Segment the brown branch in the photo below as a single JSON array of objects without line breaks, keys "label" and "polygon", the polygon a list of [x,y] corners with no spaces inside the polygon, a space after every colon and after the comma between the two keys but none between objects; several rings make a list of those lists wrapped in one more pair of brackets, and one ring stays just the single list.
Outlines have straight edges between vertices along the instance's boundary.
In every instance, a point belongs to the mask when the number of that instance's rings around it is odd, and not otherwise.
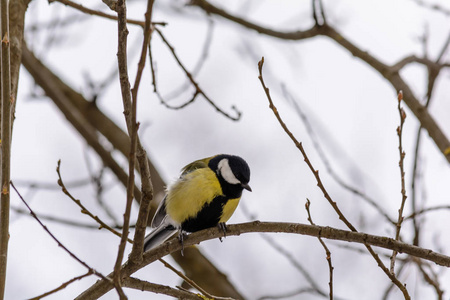
[{"label": "brown branch", "polygon": [[175,297],[179,299],[198,300],[205,299],[205,298],[193,293],[186,291],[174,289],[170,287],[152,283],[135,278],[129,277],[123,280],[124,287],[132,288],[143,291],[150,291],[154,293],[166,295]]},{"label": "brown branch", "polygon": [[[280,223],[255,221],[241,224],[227,225],[227,236],[238,236],[247,233],[256,233],[267,232],[278,233],[282,232],[286,233],[303,235],[363,244],[393,250],[430,261],[442,266],[450,267],[450,257],[433,251],[397,241],[391,238],[363,233],[337,229],[335,228],[292,223]],[[142,262],[138,264],[132,263],[129,261],[123,265],[121,275],[123,279],[128,277],[138,270],[153,262],[159,258],[176,251],[180,251],[182,247],[178,240],[174,239],[167,242],[160,246],[145,253]],[[223,232],[216,228],[211,228],[190,234],[184,241],[185,248],[207,240],[216,239],[223,236]],[[86,299],[95,299],[100,297],[113,288],[111,283],[100,280],[76,298],[77,300]]]},{"label": "brown branch", "polygon": [[[74,203],[80,207],[82,213],[87,215],[100,225],[97,229],[101,229],[104,228],[120,238],[122,238],[122,234],[121,234],[112,228],[104,222],[97,216],[93,214],[82,204],[80,200],[73,197],[64,184],[60,171],[61,160],[59,160],[57,166],[56,170],[58,177],[58,184],[61,188],[62,192],[68,196]],[[133,244],[133,241],[129,239],[128,241]]]},{"label": "brown branch", "polygon": [[[55,2],[59,2],[64,5],[69,6],[78,10],[86,14],[98,16],[107,19],[117,21],[118,17],[114,15],[112,15],[99,11],[87,8],[82,5],[81,5],[69,0],[49,0],[50,3]],[[128,19],[125,21],[129,24],[137,25],[143,27],[145,26],[145,21],[134,20],[132,19]],[[155,22],[151,24],[156,25],[165,26],[168,24],[164,22]]]},{"label": "brown branch", "polygon": [[404,220],[412,219],[415,218],[415,217],[423,214],[429,212],[441,210],[450,210],[450,205],[437,205],[439,206],[435,206],[421,209],[421,210],[415,212],[410,215],[405,217]]},{"label": "brown branch", "polygon": [[[144,155],[141,154],[139,161],[139,165],[143,168],[143,175],[146,176],[143,180],[142,186],[145,194],[145,189],[149,192],[140,203],[140,207],[136,224],[136,228],[133,247],[130,256],[130,260],[141,260],[143,252],[143,245],[147,223],[148,216],[150,208],[150,202],[153,198],[153,188],[150,176],[147,156],[146,156],[144,151]],[[131,143],[135,150],[137,141],[137,127],[136,121],[137,97],[139,86],[146,60],[148,46],[150,42],[152,32],[151,23],[154,0],[147,0],[147,9],[145,16],[144,37],[142,46],[141,55],[139,62],[134,85],[131,91],[133,103],[132,104],[132,113],[131,122],[132,126],[131,139]],[[130,152],[130,172],[130,176],[133,171],[134,161],[132,154]],[[143,151],[143,147],[140,145],[140,151]]]},{"label": "brown branch", "polygon": [[[401,102],[403,99],[403,95],[402,91],[399,91],[398,96],[398,106],[397,106],[399,114],[400,120],[400,124],[397,128],[397,132],[399,143],[398,150],[399,148],[399,164],[401,183],[401,192],[402,198],[400,207],[398,211],[399,215],[398,216],[398,220],[396,224],[396,229],[395,240],[399,240],[400,236],[401,227],[404,219],[403,212],[407,198],[406,193],[405,181],[404,162],[405,153],[403,150],[402,136],[403,130],[403,126],[406,118],[406,114],[401,106]],[[397,252],[393,251],[390,261],[391,262],[390,269],[391,274],[396,274],[394,269]]]},{"label": "brown branch", "polygon": [[301,288],[300,289],[296,289],[296,290],[291,292],[287,292],[281,293],[277,295],[267,295],[256,298],[258,300],[278,299],[291,298],[291,297],[303,294],[314,294],[316,291],[312,288]]},{"label": "brown branch", "polygon": [[[287,127],[279,114],[277,109],[274,105],[270,94],[269,89],[265,84],[262,73],[262,70],[264,62],[264,56],[258,64],[259,76],[258,76],[267,98],[269,102],[269,106],[272,111],[283,129],[290,138],[294,143],[296,147],[300,150],[305,162],[313,174],[317,182],[317,185],[322,192],[325,198],[333,208],[339,217],[340,220],[344,222],[349,229],[354,232],[357,232],[356,228],[351,224],[343,214],[338,207],[336,202],[332,200],[330,196],[324,186],[321,180],[319,175],[319,171],[314,168],[307,155],[303,147],[301,142],[298,141]],[[404,285],[396,278],[394,274],[390,273],[379,257],[368,244],[365,244],[366,248],[373,257],[379,266],[382,270],[397,286],[402,292],[406,300],[410,299],[408,292]]]},{"label": "brown branch", "polygon": [[174,272],[175,274],[181,278],[188,284],[193,288],[197,289],[199,291],[205,296],[209,299],[224,300],[233,300],[233,298],[231,298],[227,297],[227,298],[215,296],[212,295],[206,291],[191,279],[189,278],[181,272],[179,271],[171,265],[161,258],[159,259],[158,259],[164,266]]},{"label": "brown branch", "polygon": [[428,2],[428,1],[426,2],[422,0],[413,0],[416,4],[425,8],[429,9],[433,11],[439,12],[447,16],[447,17],[450,16],[450,10],[438,4],[433,4]]},{"label": "brown branch", "polygon": [[[317,237],[320,243],[324,249],[326,254],[326,258],[329,268],[329,300],[333,300],[333,270],[334,268],[332,264],[331,257],[331,253],[330,251],[321,237]],[[308,221],[309,221],[311,225],[315,226],[316,224],[313,222],[310,211],[310,202],[308,198],[305,206],[308,216]]]},{"label": "brown branch", "polygon": [[[154,90],[159,98],[161,103],[168,108],[177,110],[181,109],[194,102],[198,95],[202,95],[205,100],[216,109],[216,111],[220,113],[226,117],[234,121],[238,121],[241,117],[241,113],[234,105],[230,108],[235,111],[236,115],[237,116],[233,116],[224,111],[216,105],[212,99],[207,96],[205,92],[201,89],[199,85],[195,80],[193,76],[186,68],[178,57],[173,46],[169,42],[158,28],[155,28],[155,30],[161,38],[164,43],[168,47],[177,63],[181,68],[195,89],[194,95],[190,100],[179,106],[172,106],[167,103],[161,95],[156,88],[155,78],[153,82],[154,86]],[[154,76],[154,71],[152,73]]]},{"label": "brown branch", "polygon": [[47,292],[35,297],[28,299],[29,300],[38,300],[43,298],[60,291],[64,289],[72,283],[82,279],[89,276],[93,274],[90,269],[88,272],[84,274],[73,278],[63,283],[59,286],[50,291]]},{"label": "brown branch", "polygon": [[[201,53],[199,56],[198,60],[193,68],[192,76],[196,76],[201,70],[207,60],[212,43],[214,30],[214,23],[212,19],[208,17],[208,26],[206,36],[203,45]],[[173,99],[179,96],[191,86],[191,82],[188,78],[184,83],[177,88],[174,89],[163,97],[167,101]],[[154,74],[154,69],[151,73]]]},{"label": "brown branch", "polygon": [[291,40],[297,40],[309,38],[319,35],[321,30],[317,25],[308,30],[303,31],[299,30],[296,31],[286,32],[275,30],[255,24],[244,19],[233,15],[229,13],[224,10],[219,8],[204,0],[192,0],[190,3],[191,5],[199,7],[209,14],[215,14],[220,16],[233,22],[243,26],[243,27],[254,30],[259,33],[278,38],[282,39]]},{"label": "brown branch", "polygon": [[441,288],[437,277],[434,273],[430,266],[428,266],[432,274],[433,278],[428,274],[423,265],[427,266],[419,259],[415,259],[416,265],[418,266],[419,270],[423,277],[426,283],[427,282],[434,289],[437,295],[437,300],[442,300],[444,292]]},{"label": "brown branch", "polygon": [[86,263],[80,259],[72,252],[61,243],[50,231],[40,220],[21,195],[14,185],[13,182],[9,182],[14,190],[25,205],[33,217],[49,235],[58,245],[60,247],[66,252],[75,260],[85,267],[88,271],[97,276],[106,282],[112,283],[111,282],[111,280],[103,275],[102,274],[91,267]]},{"label": "brown branch", "polygon": [[0,137],[1,157],[1,171],[0,222],[0,299],[4,299],[7,267],[9,232],[10,202],[10,187],[11,163],[11,126],[12,128],[11,112],[12,102],[16,101],[11,93],[10,44],[9,21],[9,6],[8,0],[1,0],[0,8],[1,30],[0,29],[1,47],[1,102],[0,106],[1,120],[1,133]]},{"label": "brown branch", "polygon": [[[69,220],[66,218],[56,217],[56,216],[39,213],[37,215],[40,220],[44,220],[57,223],[68,226],[73,226],[71,227],[90,229],[97,230],[99,229],[99,225],[94,223],[92,224],[84,223],[76,221]],[[23,215],[30,216],[29,212],[23,209],[13,206],[11,206],[11,211],[12,211],[18,214]],[[115,229],[122,229],[122,226],[115,225],[115,226],[108,225],[110,228]],[[130,225],[130,227],[135,227],[134,225]],[[121,236],[119,232],[119,236]],[[16,184],[17,186],[17,181]]]},{"label": "brown branch", "polygon": [[124,113],[130,138],[129,163],[129,171],[127,185],[127,193],[125,211],[123,215],[124,222],[124,226],[115,264],[113,276],[114,286],[121,300],[127,299],[127,298],[121,286],[121,265],[123,260],[126,242],[129,232],[129,220],[131,211],[131,207],[133,195],[134,177],[134,170],[136,155],[137,132],[136,113],[136,101],[132,102],[131,96],[130,85],[128,76],[127,55],[127,40],[128,32],[126,20],[126,0],[119,0],[117,3],[116,8],[118,16],[118,50],[117,54],[121,92],[125,110]]}]

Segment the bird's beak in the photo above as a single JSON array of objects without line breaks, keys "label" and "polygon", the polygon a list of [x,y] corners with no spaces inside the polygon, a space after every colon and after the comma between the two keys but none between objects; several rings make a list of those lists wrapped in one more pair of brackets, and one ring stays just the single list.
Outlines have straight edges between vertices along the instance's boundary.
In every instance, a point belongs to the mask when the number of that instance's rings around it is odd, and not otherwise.
[{"label": "bird's beak", "polygon": [[251,192],[252,192],[252,191],[251,187],[247,184],[241,184],[242,187],[247,190]]}]

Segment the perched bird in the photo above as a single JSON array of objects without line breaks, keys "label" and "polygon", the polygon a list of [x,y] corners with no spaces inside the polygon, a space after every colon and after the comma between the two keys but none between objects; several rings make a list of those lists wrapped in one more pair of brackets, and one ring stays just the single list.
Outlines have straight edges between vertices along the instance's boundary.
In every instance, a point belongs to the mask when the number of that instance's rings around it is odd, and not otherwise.
[{"label": "perched bird", "polygon": [[241,197],[243,189],[251,191],[249,184],[250,176],[250,169],[245,160],[237,156],[221,154],[192,162],[183,168],[180,178],[169,187],[165,198],[161,201],[152,221],[151,227],[156,228],[144,238],[144,252],[161,244],[176,232],[180,232],[180,242],[185,232],[194,232],[211,227],[218,226],[225,232],[225,224],[234,212]]}]

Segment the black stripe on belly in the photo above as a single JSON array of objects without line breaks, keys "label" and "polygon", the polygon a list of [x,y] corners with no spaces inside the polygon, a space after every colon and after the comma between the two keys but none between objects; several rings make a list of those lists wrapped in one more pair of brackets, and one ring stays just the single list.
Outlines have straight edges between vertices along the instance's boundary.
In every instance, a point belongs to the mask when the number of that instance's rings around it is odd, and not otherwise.
[{"label": "black stripe on belly", "polygon": [[190,218],[183,222],[181,226],[183,231],[190,232],[194,232],[208,228],[212,227],[217,226],[222,215],[223,210],[223,206],[228,202],[229,198],[222,196],[216,196],[210,204],[205,204],[200,211],[194,218]]}]

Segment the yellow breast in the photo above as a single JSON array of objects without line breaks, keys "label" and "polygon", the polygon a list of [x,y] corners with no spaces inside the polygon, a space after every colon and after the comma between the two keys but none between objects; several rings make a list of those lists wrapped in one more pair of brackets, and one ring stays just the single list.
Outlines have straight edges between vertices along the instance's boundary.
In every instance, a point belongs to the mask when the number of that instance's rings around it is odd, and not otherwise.
[{"label": "yellow breast", "polygon": [[[183,179],[179,180],[169,188],[166,200],[166,210],[168,215],[175,221],[181,224],[184,221],[191,217],[195,217],[196,215],[206,203],[210,203],[216,196],[222,195],[222,190],[219,182],[214,172],[208,168],[201,168],[184,175]],[[229,218],[237,205],[238,201],[234,201],[236,202],[232,211],[227,213]],[[228,210],[227,211],[231,210],[231,206]]]},{"label": "yellow breast", "polygon": [[234,198],[236,199],[231,199],[224,205],[223,209],[223,213],[219,221],[220,223],[224,223],[228,221],[234,212],[237,207],[239,203],[240,198]]}]

